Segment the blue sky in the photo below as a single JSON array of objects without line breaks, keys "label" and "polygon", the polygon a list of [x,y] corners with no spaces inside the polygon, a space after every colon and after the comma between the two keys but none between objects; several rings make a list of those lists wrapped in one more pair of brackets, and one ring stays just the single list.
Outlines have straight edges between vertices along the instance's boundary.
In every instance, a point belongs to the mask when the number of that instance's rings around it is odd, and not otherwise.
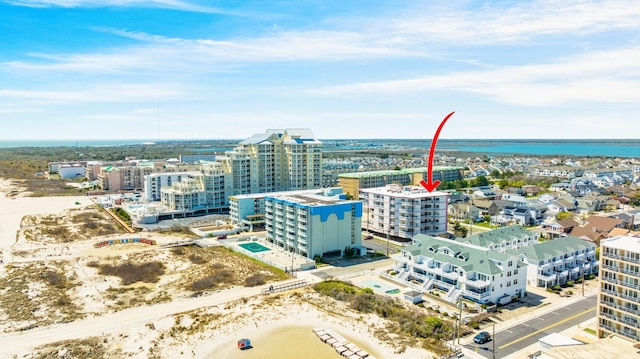
[{"label": "blue sky", "polygon": [[640,119],[640,2],[627,0],[451,1],[306,1],[79,0],[0,0],[0,116],[3,126],[1,139],[72,139],[128,138],[161,139],[245,138],[269,128],[308,127],[320,138],[430,138],[445,115],[457,111],[442,130],[440,138],[639,138]]}]

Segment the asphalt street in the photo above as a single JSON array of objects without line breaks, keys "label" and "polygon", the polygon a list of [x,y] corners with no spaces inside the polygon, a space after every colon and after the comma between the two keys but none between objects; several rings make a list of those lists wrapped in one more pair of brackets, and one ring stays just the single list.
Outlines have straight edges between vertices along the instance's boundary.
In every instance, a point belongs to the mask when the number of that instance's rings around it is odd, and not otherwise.
[{"label": "asphalt street", "polygon": [[[569,305],[557,308],[550,312],[537,316],[532,319],[522,323],[496,332],[493,341],[480,345],[473,343],[465,345],[466,348],[476,351],[480,354],[488,358],[494,358],[492,350],[495,346],[496,352],[495,358],[502,358],[535,343],[541,338],[550,334],[562,331],[596,316],[596,302],[597,296],[591,296]],[[493,335],[491,326],[486,330]]]}]

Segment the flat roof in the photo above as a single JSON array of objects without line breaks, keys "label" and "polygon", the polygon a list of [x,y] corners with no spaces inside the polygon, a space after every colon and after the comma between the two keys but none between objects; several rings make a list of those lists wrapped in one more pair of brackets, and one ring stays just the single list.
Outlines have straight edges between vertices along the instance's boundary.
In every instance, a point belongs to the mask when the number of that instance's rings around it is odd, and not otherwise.
[{"label": "flat roof", "polygon": [[609,248],[614,248],[634,252],[640,252],[640,238],[628,236],[616,236],[609,238],[603,239],[599,242],[601,246],[605,246]]},{"label": "flat roof", "polygon": [[[398,175],[415,173],[420,172],[427,172],[427,167],[419,167],[417,168],[409,168],[398,170],[388,170],[368,171],[347,173],[339,174],[338,177],[349,178],[378,177],[380,176],[391,175]],[[444,166],[436,166],[432,168],[434,172],[440,171],[455,170],[462,170],[462,167]]]},{"label": "flat roof", "polygon": [[440,191],[429,192],[424,188],[420,186],[398,186],[388,185],[384,187],[379,187],[363,189],[360,189],[360,192],[387,195],[393,197],[416,198],[439,197],[444,196],[448,196],[448,193]]}]

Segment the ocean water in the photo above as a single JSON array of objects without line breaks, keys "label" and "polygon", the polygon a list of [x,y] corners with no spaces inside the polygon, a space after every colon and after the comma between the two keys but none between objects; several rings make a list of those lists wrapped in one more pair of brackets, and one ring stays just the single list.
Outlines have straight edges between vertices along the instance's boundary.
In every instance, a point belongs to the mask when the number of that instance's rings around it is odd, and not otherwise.
[{"label": "ocean water", "polygon": [[138,145],[149,143],[156,143],[152,140],[134,139],[105,139],[101,140],[0,140],[0,148],[34,147],[62,147],[66,146],[75,147],[76,145],[79,147],[102,147],[115,146]]},{"label": "ocean water", "polygon": [[[439,139],[435,152],[456,151],[493,155],[553,155],[596,156],[640,158],[640,139],[552,139]],[[98,140],[0,140],[0,148],[33,147],[48,147],[67,146],[92,147],[138,145],[154,143],[187,143],[195,141],[183,140],[165,140],[125,139],[106,139]],[[352,140],[338,139],[320,140],[325,143],[325,151],[330,151],[337,147],[344,149],[362,149],[371,148],[380,149],[405,150],[409,152],[413,150],[429,150],[431,143],[429,139],[356,139]],[[215,147],[211,148],[198,148],[198,152],[219,151],[226,151],[229,147]],[[226,141],[225,145],[230,144],[229,140],[211,140],[199,141]]]},{"label": "ocean water", "polygon": [[553,155],[592,156],[623,157],[640,157],[640,140],[628,140],[623,140],[482,140],[484,141],[474,140],[465,141],[459,140],[445,140],[441,143],[439,142],[437,148],[468,152],[473,152],[495,154]]}]

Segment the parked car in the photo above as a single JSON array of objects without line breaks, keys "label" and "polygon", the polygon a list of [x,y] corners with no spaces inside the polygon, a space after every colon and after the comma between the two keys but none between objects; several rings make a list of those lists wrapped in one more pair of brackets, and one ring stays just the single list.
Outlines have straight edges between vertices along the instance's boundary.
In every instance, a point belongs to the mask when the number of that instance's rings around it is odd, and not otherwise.
[{"label": "parked car", "polygon": [[491,339],[491,337],[489,333],[485,331],[486,332],[481,332],[476,335],[473,339],[474,343],[479,344],[483,344],[489,342]]},{"label": "parked car", "polygon": [[373,236],[371,235],[366,235],[363,237],[366,241],[367,240],[373,239]]},{"label": "parked car", "polygon": [[227,235],[225,234],[220,234],[222,235],[218,235],[217,238],[218,239],[226,239],[227,237]]}]

